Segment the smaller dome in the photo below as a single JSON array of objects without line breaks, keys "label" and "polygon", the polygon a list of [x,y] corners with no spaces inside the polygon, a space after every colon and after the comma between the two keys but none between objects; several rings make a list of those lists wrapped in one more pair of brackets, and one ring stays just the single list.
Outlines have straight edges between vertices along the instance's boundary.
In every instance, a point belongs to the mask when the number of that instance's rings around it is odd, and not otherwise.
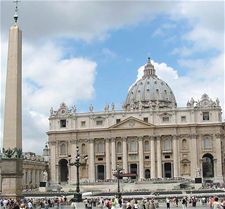
[{"label": "smaller dome", "polygon": [[127,110],[140,109],[165,108],[172,108],[177,106],[176,100],[174,95],[171,89],[166,82],[158,78],[155,72],[154,66],[151,62],[149,57],[144,69],[144,74],[141,79],[136,82],[131,88],[129,91],[125,102],[123,108]]}]

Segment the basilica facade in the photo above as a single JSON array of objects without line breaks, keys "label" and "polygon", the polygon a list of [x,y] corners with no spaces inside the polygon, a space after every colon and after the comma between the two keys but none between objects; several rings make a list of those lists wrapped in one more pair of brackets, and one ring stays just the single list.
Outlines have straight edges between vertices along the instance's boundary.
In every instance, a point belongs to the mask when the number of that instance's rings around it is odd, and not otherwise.
[{"label": "basilica facade", "polygon": [[198,177],[206,181],[223,182],[224,178],[224,163],[225,159],[224,132],[225,125],[222,121],[222,110],[218,98],[214,102],[207,94],[203,94],[201,98],[197,101],[192,98],[188,101],[186,107],[177,107],[176,100],[172,90],[167,83],[160,79],[157,75],[154,67],[149,59],[145,66],[143,77],[134,84],[130,89],[123,106],[120,110],[117,110],[113,103],[110,107],[108,104],[102,112],[95,112],[92,104],[87,113],[78,113],[75,106],[70,108],[63,102],[57,110],[51,109],[49,120],[48,141],[50,152],[50,181],[53,183],[65,183],[72,184],[76,182],[76,167],[71,165],[75,160],[77,154],[76,149],[79,148],[80,160],[80,181],[90,182],[110,180],[115,178],[114,172],[121,168],[123,173],[130,174],[137,174],[132,177],[140,181],[148,179],[175,178],[180,178],[194,179]]}]

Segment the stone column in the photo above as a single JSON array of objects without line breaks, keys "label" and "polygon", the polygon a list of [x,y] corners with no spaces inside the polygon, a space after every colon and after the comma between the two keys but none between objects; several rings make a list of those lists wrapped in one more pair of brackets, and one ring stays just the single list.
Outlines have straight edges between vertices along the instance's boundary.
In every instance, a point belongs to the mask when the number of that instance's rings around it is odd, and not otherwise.
[{"label": "stone column", "polygon": [[[111,159],[112,169],[111,174],[112,172],[112,171],[116,170],[116,156],[115,152],[116,154],[115,142],[115,138],[111,138]],[[113,176],[113,180],[114,179],[117,177]]]},{"label": "stone column", "polygon": [[173,165],[174,169],[174,177],[178,177],[178,145],[177,141],[178,139],[176,135],[174,135],[173,138],[173,161],[174,167]]},{"label": "stone column", "polygon": [[[58,173],[58,167],[55,166],[59,163],[57,162],[56,164],[56,152],[57,154],[56,147],[56,142],[50,142],[49,145],[51,151],[50,154],[50,160],[51,178],[52,183],[58,183],[58,177],[57,179],[58,175],[57,175]],[[42,182],[42,179],[41,180]]]},{"label": "stone column", "polygon": [[[75,184],[77,181],[77,169],[75,165],[73,166],[68,165],[69,177],[69,183],[72,184],[70,183]],[[76,139],[72,140],[70,142],[71,147],[70,145],[71,162],[73,162],[71,163],[75,162],[77,153],[77,149],[78,143]]]},{"label": "stone column", "polygon": [[36,177],[36,179],[38,187],[40,186],[40,170],[37,170]]},{"label": "stone column", "polygon": [[32,169],[32,183],[33,187],[35,187],[36,181],[36,174],[35,169]]},{"label": "stone column", "polygon": [[26,170],[24,168],[23,173],[23,184],[22,182],[23,189],[26,184]]},{"label": "stone column", "polygon": [[156,178],[155,165],[155,144],[154,137],[151,137],[151,178]]},{"label": "stone column", "polygon": [[139,160],[139,180],[145,179],[144,178],[144,166],[143,151],[143,137],[139,137],[138,140],[139,154],[138,152]]},{"label": "stone column", "polygon": [[89,142],[89,160],[88,158],[89,162],[89,178],[90,182],[95,182],[95,161],[94,157],[95,159],[94,152],[94,139],[90,139]]},{"label": "stone column", "polygon": [[30,188],[30,184],[32,181],[31,174],[31,170],[29,168],[27,172],[28,176],[28,185]]},{"label": "stone column", "polygon": [[197,136],[196,134],[192,134],[191,137],[191,151],[190,155],[191,159],[191,176],[193,180],[196,176],[197,168],[198,168],[197,163],[197,156],[198,158],[197,153]]},{"label": "stone column", "polygon": [[122,156],[123,160],[123,165],[124,173],[128,173],[128,157],[127,146],[127,142],[126,138],[123,138],[123,158]]},{"label": "stone column", "polygon": [[108,138],[105,140],[106,144],[106,151],[105,149],[106,156],[106,179],[111,179],[111,174],[110,159],[110,150],[109,139]]},{"label": "stone column", "polygon": [[160,136],[157,136],[157,176],[158,178],[162,178],[162,162],[161,147],[161,143],[160,139],[161,140]]},{"label": "stone column", "polygon": [[213,173],[217,174],[215,176],[216,181],[223,183],[221,182],[223,182],[222,167],[222,157],[224,156],[221,156],[222,151],[221,148],[221,139],[222,135],[220,134],[216,134],[215,137],[215,143],[216,153],[215,151],[216,155],[216,164],[214,166],[214,171],[216,168],[216,172]]}]

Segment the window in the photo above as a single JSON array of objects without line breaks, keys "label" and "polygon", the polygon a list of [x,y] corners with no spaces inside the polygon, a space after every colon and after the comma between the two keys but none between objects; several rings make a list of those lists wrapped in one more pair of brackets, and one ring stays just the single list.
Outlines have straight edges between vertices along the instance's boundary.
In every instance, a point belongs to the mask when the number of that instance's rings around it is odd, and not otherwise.
[{"label": "window", "polygon": [[101,142],[97,144],[97,152],[100,153],[104,153],[104,144],[105,143]]},{"label": "window", "polygon": [[64,119],[62,120],[60,120],[60,128],[62,128],[66,127],[66,120]]},{"label": "window", "polygon": [[206,149],[212,149],[212,141],[210,137],[209,136],[205,136],[203,139],[203,148]]},{"label": "window", "polygon": [[86,121],[81,121],[81,125],[83,128],[86,124]]},{"label": "window", "polygon": [[145,141],[144,142],[144,151],[146,152],[150,151],[150,144],[148,140],[147,140]]},{"label": "window", "polygon": [[181,122],[186,122],[186,116],[181,116]]},{"label": "window", "polygon": [[66,155],[66,144],[64,143],[60,145],[60,155]]},{"label": "window", "polygon": [[98,158],[98,161],[103,161],[103,158]]},{"label": "window", "polygon": [[137,152],[137,142],[135,141],[131,141],[129,144],[129,152]]},{"label": "window", "polygon": [[96,123],[96,125],[101,126],[103,123],[103,121],[101,120],[97,120]]},{"label": "window", "polygon": [[209,119],[209,112],[203,112],[203,121],[208,121]]},{"label": "window", "polygon": [[182,149],[187,149],[187,141],[188,140],[184,139],[182,141]]},{"label": "window", "polygon": [[117,144],[117,153],[120,153],[121,155],[122,151],[122,144],[123,143],[119,142]]},{"label": "window", "polygon": [[83,154],[87,154],[86,149],[86,148],[85,144],[82,144],[81,149],[81,153]]},{"label": "window", "polygon": [[163,150],[166,151],[171,151],[171,140],[170,139],[166,139],[163,144]]},{"label": "window", "polygon": [[116,159],[121,160],[122,160],[122,157],[119,157]]},{"label": "window", "polygon": [[169,117],[168,116],[164,116],[162,119],[163,122],[169,122]]},{"label": "window", "polygon": [[116,119],[116,124],[118,124],[121,120],[120,119]]},{"label": "window", "polygon": [[170,159],[170,155],[165,155],[165,159]]},{"label": "window", "polygon": [[150,159],[149,156],[145,156],[146,161],[147,160]]},{"label": "window", "polygon": [[144,122],[148,123],[148,117],[144,117],[143,120]]}]

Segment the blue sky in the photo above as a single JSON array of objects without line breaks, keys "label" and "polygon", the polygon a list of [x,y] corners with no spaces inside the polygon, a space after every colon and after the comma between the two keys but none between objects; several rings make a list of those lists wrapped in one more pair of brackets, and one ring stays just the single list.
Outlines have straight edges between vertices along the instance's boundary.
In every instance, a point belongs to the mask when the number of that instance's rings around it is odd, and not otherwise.
[{"label": "blue sky", "polygon": [[[92,103],[95,111],[102,111],[106,104],[114,103],[119,111],[125,99],[129,88],[142,74],[140,67],[146,63],[148,57],[152,58],[158,76],[167,82],[172,89],[177,100],[178,106],[186,106],[186,102],[192,97],[196,100],[200,99],[201,95],[206,92],[214,100],[218,97],[224,109],[224,1],[218,1],[89,1],[29,1],[20,2],[19,17],[19,24],[23,32],[23,139],[26,144],[25,151],[32,150],[40,153],[47,139],[49,109],[53,106],[56,111],[62,101],[71,106],[76,104],[78,112],[86,112]],[[4,91],[6,66],[8,29],[13,23],[14,5],[9,1],[1,1],[1,96],[1,114],[4,108]],[[2,122],[0,135],[2,139]],[[40,141],[44,144],[41,148]]]}]

